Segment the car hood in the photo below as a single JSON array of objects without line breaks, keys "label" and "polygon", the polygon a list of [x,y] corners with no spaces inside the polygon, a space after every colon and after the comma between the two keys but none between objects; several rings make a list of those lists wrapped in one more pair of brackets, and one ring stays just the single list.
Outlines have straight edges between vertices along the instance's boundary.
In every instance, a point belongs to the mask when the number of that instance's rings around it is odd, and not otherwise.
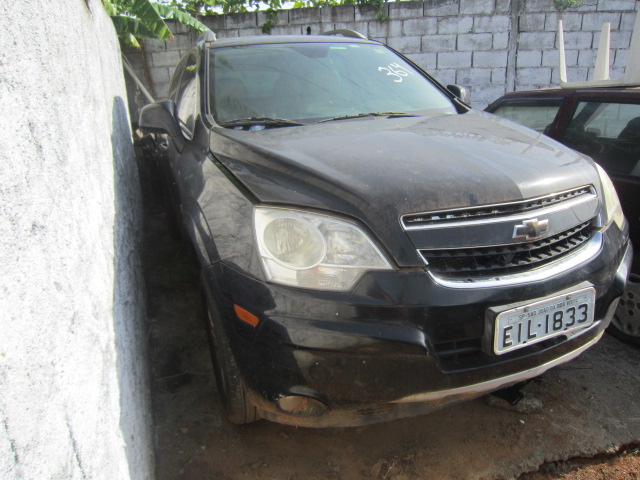
[{"label": "car hood", "polygon": [[521,200],[598,182],[595,168],[585,157],[538,133],[504,119],[486,113],[471,111],[465,114],[394,118],[379,117],[328,122],[314,125],[250,131],[214,128],[210,144],[212,153],[260,202],[332,211],[359,219],[379,237],[400,264],[415,264],[416,250],[400,236],[400,216],[404,214]]}]

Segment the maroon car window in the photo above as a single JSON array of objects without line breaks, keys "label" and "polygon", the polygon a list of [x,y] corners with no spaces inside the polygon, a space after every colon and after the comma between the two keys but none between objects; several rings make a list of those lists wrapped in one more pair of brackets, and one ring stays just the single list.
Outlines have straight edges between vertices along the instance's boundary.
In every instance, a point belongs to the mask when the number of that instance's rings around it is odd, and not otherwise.
[{"label": "maroon car window", "polygon": [[495,110],[492,113],[516,122],[542,133],[546,133],[546,129],[552,124],[562,103],[562,98],[556,101],[534,102],[517,102],[505,104],[500,106]]},{"label": "maroon car window", "polygon": [[581,101],[578,105],[573,116],[566,129],[559,140],[571,147],[594,158],[609,172],[640,177],[640,105],[604,102],[598,101]]}]

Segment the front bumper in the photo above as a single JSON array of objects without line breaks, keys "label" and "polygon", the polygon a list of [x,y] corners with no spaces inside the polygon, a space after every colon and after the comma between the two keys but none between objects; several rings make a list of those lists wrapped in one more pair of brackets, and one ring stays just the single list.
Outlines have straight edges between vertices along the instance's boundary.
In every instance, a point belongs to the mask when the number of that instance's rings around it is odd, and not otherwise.
[{"label": "front bumper", "polygon": [[[353,292],[347,294],[302,290],[264,283],[220,262],[203,271],[204,286],[219,304],[225,329],[251,398],[263,418],[287,424],[317,427],[360,425],[426,413],[449,403],[475,397],[538,375],[549,369],[572,359],[598,341],[611,318],[625,285],[632,258],[630,244],[616,244],[611,235],[606,235],[601,253],[587,264],[546,281],[516,286],[461,290],[438,285],[421,269],[392,272],[373,272],[364,277]],[[489,307],[517,302],[526,303],[581,284],[586,280],[596,289],[595,323],[591,327],[567,336],[561,336],[499,356],[483,351],[482,339],[485,334],[485,313]],[[249,311],[260,320],[257,326],[250,325],[234,316],[234,304]],[[292,409],[290,399],[302,399]]]}]

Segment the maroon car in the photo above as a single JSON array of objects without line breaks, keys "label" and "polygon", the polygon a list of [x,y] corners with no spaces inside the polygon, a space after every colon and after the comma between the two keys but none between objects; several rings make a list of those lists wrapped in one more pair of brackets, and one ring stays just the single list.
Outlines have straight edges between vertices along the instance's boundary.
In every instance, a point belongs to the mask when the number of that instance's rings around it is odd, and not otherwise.
[{"label": "maroon car", "polygon": [[[640,245],[640,202],[638,196],[640,181],[640,87],[603,87],[597,88],[556,88],[508,93],[488,106],[486,111],[525,125],[593,158],[606,170],[615,185],[625,215],[629,222],[631,237],[636,246]],[[610,328],[611,333],[633,344],[640,345],[640,259],[637,254],[627,290]]]}]

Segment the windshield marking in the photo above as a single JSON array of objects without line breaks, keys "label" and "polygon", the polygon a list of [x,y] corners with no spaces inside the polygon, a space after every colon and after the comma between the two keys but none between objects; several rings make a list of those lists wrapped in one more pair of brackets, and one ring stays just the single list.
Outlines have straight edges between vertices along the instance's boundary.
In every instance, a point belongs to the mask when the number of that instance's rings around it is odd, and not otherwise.
[{"label": "windshield marking", "polygon": [[378,72],[386,71],[388,76],[394,76],[398,77],[394,80],[394,83],[402,83],[403,78],[413,74],[413,72],[410,72],[400,65],[396,63],[392,63],[385,67],[378,67]]}]

